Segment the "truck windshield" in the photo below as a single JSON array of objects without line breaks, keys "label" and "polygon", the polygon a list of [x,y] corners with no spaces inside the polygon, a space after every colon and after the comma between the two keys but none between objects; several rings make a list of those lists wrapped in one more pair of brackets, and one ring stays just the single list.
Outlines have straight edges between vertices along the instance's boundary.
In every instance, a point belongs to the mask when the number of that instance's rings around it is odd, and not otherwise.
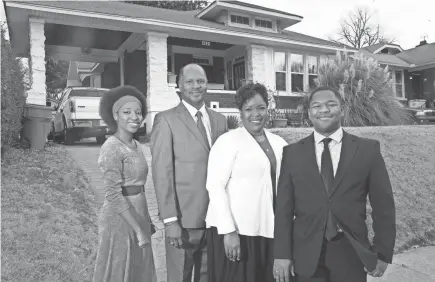
[{"label": "truck windshield", "polygon": [[86,89],[73,89],[70,94],[69,97],[101,97],[109,90],[104,90]]}]

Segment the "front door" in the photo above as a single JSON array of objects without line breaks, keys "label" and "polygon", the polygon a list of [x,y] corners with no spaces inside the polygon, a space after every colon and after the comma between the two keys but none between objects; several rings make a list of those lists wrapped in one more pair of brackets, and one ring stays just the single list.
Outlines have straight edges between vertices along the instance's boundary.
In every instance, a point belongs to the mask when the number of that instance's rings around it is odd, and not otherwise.
[{"label": "front door", "polygon": [[415,99],[422,99],[424,98],[422,94],[421,87],[421,76],[418,74],[412,74],[412,88]]},{"label": "front door", "polygon": [[234,83],[234,88],[235,90],[239,89],[242,85],[242,80],[245,79],[245,62],[243,61],[233,65]]}]

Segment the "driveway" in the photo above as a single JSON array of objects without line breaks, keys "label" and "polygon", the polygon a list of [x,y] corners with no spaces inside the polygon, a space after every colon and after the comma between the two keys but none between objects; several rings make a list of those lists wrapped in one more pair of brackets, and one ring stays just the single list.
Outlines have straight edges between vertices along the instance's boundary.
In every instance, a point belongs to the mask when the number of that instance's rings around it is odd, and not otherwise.
[{"label": "driveway", "polygon": [[[95,199],[98,205],[102,205],[104,198],[104,183],[102,178],[102,174],[97,165],[98,156],[99,156],[100,145],[96,144],[95,140],[93,139],[85,139],[73,145],[64,146],[77,163],[83,168],[91,182],[91,186],[95,195]],[[152,180],[151,168],[149,170],[148,177],[145,189],[148,202],[149,212],[153,222],[156,225],[157,231],[153,236],[152,242],[154,254],[155,264],[157,271],[158,282],[166,282],[166,266],[164,240],[164,228],[163,224],[158,217],[158,208]],[[143,148],[148,164],[151,165],[151,156],[149,146],[142,144]]]}]

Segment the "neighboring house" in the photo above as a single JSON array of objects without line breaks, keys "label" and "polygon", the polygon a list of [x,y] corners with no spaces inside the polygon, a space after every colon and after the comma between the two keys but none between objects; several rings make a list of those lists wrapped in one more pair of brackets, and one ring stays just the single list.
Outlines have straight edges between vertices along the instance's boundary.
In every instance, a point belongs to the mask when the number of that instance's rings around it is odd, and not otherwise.
[{"label": "neighboring house", "polygon": [[170,73],[178,75],[181,68],[188,63],[198,63],[205,69],[209,83],[207,105],[225,114],[236,113],[234,101],[235,90],[248,80],[263,83],[271,89],[277,89],[281,108],[296,108],[302,96],[300,92],[307,92],[314,84],[320,64],[344,49],[352,53],[359,50],[325,40],[290,31],[286,29],[302,21],[301,16],[237,1],[215,1],[201,11],[177,11],[109,1],[4,1],[13,47],[20,56],[29,57],[32,65],[32,88],[27,103],[45,105],[45,89],[39,86],[45,82],[45,55],[71,62],[69,82],[86,86],[110,88],[120,85],[133,85],[147,94],[149,107],[146,130],[150,130],[156,113],[174,106],[179,102],[177,83],[169,83]]},{"label": "neighboring house", "polygon": [[434,102],[435,98],[435,43],[428,44],[425,40],[413,48],[408,50],[403,50],[399,45],[393,44],[385,44],[381,43],[362,48],[359,52],[366,56],[376,59],[381,66],[388,65],[392,75],[393,83],[395,84],[394,91],[397,98],[403,101],[420,99]]}]

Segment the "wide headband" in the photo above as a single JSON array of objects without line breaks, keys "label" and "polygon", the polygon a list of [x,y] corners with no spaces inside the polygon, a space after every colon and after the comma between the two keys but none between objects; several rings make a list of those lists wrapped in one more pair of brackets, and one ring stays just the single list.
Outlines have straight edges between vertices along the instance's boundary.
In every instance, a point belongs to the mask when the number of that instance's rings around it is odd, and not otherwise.
[{"label": "wide headband", "polygon": [[139,104],[142,108],[142,103],[140,102],[138,98],[135,97],[130,95],[126,95],[117,100],[114,104],[112,108],[112,111],[113,115],[118,112],[121,107],[127,103],[131,102],[135,102]]}]

